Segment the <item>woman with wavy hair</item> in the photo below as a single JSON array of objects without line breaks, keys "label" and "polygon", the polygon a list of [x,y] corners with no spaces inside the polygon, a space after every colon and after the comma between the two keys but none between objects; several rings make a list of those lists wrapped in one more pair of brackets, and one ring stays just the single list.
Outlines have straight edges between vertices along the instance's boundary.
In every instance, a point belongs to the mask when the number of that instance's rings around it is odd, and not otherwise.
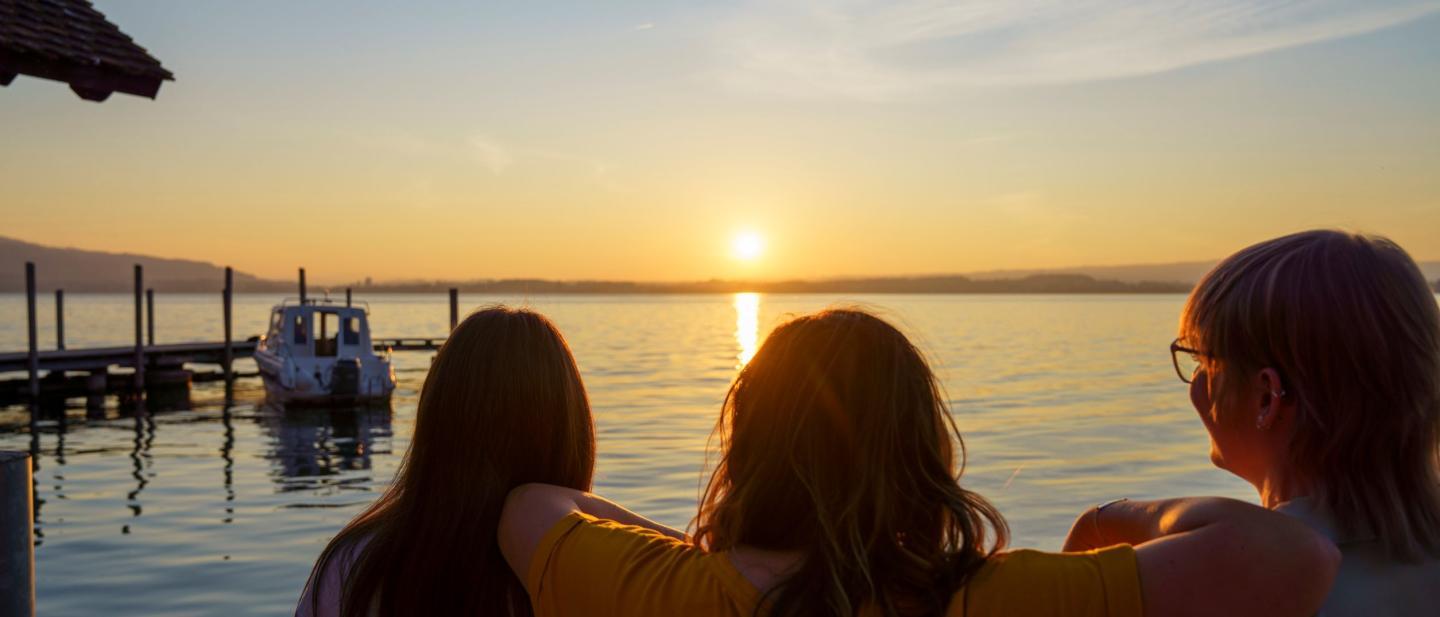
[{"label": "woman with wavy hair", "polygon": [[[385,493],[339,532],[319,556],[295,614],[303,616],[348,617],[404,615],[481,615],[526,616],[533,614],[524,588],[505,562],[494,539],[507,492],[523,483],[540,482],[582,491],[591,487],[595,456],[595,437],[587,396],[575,361],[562,335],[546,317],[528,310],[496,307],[474,312],[458,325],[435,357],[420,394],[412,441],[394,481]],[[654,524],[613,511],[609,515],[636,525]]]},{"label": "woman with wavy hair", "polygon": [[[1199,282],[1184,308],[1172,354],[1179,377],[1189,384],[1190,398],[1210,436],[1212,462],[1251,483],[1266,506],[1304,520],[1339,545],[1344,560],[1322,614],[1408,617],[1440,614],[1440,307],[1417,265],[1401,247],[1383,237],[1315,229],[1255,244],[1225,259]],[[1124,538],[1124,530],[1108,528],[1125,517],[1107,510],[1099,528],[1106,539]]]},{"label": "woman with wavy hair", "polygon": [[595,504],[614,506],[580,490],[537,484],[522,485],[509,495],[499,526],[500,548],[527,588],[537,615],[908,616],[971,615],[1183,616],[1225,614],[1229,617],[1307,615],[1319,606],[1339,561],[1334,546],[1291,518],[1231,500],[1197,499],[1152,502],[1148,526],[1132,535],[1132,543],[1072,554],[1006,550],[1007,524],[991,504],[959,483],[965,452],[935,378],[921,354],[896,328],[869,314],[854,310],[831,310],[795,319],[776,328],[731,386],[717,427],[722,455],[702,500],[693,538],[684,541],[609,519]]}]

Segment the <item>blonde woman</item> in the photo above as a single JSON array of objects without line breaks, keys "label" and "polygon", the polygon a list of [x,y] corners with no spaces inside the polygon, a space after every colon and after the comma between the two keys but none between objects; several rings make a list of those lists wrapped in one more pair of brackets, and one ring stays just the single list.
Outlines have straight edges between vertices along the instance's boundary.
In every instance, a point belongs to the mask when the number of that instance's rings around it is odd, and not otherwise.
[{"label": "blonde woman", "polygon": [[[1335,542],[1342,551],[1342,565],[1322,613],[1328,617],[1357,615],[1402,617],[1440,614],[1440,378],[1440,308],[1416,264],[1405,251],[1387,238],[1330,231],[1309,231],[1262,242],[1227,258],[1201,280],[1187,302],[1172,353],[1180,378],[1189,384],[1191,399],[1210,435],[1213,463],[1253,484],[1264,506],[1295,516]],[[1081,516],[1068,548],[1127,539],[1125,527],[1138,517],[1133,506],[1123,503]]]}]

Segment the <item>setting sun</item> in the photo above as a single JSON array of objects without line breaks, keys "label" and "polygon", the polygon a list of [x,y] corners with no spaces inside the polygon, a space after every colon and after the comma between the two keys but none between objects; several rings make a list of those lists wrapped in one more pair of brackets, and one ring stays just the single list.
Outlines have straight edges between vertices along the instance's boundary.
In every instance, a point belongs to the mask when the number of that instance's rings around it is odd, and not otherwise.
[{"label": "setting sun", "polygon": [[733,240],[732,245],[732,253],[735,258],[746,261],[752,261],[760,257],[764,249],[764,242],[762,237],[757,233],[748,231],[737,234]]}]

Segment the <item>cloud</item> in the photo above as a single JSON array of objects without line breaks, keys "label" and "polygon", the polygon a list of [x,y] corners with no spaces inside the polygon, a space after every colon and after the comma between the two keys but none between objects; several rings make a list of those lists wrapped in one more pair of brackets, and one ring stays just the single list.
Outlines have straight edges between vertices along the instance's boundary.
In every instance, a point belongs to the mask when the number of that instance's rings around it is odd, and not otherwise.
[{"label": "cloud", "polygon": [[1196,2],[1192,0],[980,0],[946,3],[929,0],[762,0],[745,5],[715,30],[716,44],[721,62],[715,74],[725,86],[745,91],[774,94],[894,98],[945,88],[1070,83],[1145,75],[1370,32],[1412,21],[1440,10],[1440,0],[1277,0]]},{"label": "cloud", "polygon": [[633,29],[638,31],[641,30],[647,30],[655,28],[655,24],[650,22],[646,22],[635,25]]},{"label": "cloud", "polygon": [[[412,132],[382,129],[356,133],[350,136],[356,144],[393,156],[435,164],[428,167],[448,168],[451,161],[470,161],[495,176],[507,175],[512,178],[525,175],[543,174],[547,177],[575,177],[607,191],[618,192],[625,188],[615,180],[610,164],[595,158],[554,150],[530,147],[510,141],[502,141],[482,132],[472,133],[465,137],[428,138]],[[434,184],[432,176],[426,175],[414,186],[428,190]]]},{"label": "cloud", "polygon": [[468,144],[472,155],[480,165],[495,175],[501,174],[510,166],[514,159],[511,153],[505,147],[495,140],[482,136],[477,135],[470,138]]}]

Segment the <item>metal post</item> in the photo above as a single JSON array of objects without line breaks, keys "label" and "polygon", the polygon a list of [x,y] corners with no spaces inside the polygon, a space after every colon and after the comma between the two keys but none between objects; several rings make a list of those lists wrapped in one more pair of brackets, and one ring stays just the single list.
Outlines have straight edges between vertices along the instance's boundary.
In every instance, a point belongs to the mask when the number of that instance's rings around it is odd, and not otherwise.
[{"label": "metal post", "polygon": [[64,293],[62,289],[56,289],[55,294],[56,320],[56,341],[57,349],[61,350],[65,350],[64,333],[64,312],[63,308],[64,304]]},{"label": "metal post", "polygon": [[351,288],[347,287],[345,291],[346,303],[346,307],[352,307],[352,292]]},{"label": "metal post", "polygon": [[26,285],[28,340],[27,368],[28,372],[28,391],[32,404],[38,400],[40,391],[39,376],[38,341],[36,306],[36,283],[35,266],[33,262],[26,262],[25,269]]},{"label": "metal post", "polygon": [[449,316],[450,331],[453,331],[458,325],[458,288],[449,288],[449,307],[450,311]]},{"label": "metal post", "polygon": [[146,301],[147,313],[146,317],[147,339],[147,344],[151,346],[155,345],[155,338],[154,333],[155,329],[154,318],[154,290],[151,288],[146,290]]},{"label": "metal post", "polygon": [[306,276],[304,268],[299,268],[299,287],[300,301],[303,306],[306,300]]},{"label": "metal post", "polygon": [[134,383],[137,394],[143,392],[145,381],[144,382],[145,360],[143,342],[143,324],[144,320],[143,307],[143,267],[137,263],[134,267],[135,336],[134,351]]},{"label": "metal post", "polygon": [[222,367],[227,385],[233,377],[232,369],[233,361],[232,332],[232,322],[233,312],[232,308],[233,294],[233,268],[226,266],[225,271],[225,285],[222,294],[224,330],[224,350]]},{"label": "metal post", "polygon": [[25,452],[0,451],[0,615],[34,616],[34,559],[32,534],[34,521],[31,455]]}]

